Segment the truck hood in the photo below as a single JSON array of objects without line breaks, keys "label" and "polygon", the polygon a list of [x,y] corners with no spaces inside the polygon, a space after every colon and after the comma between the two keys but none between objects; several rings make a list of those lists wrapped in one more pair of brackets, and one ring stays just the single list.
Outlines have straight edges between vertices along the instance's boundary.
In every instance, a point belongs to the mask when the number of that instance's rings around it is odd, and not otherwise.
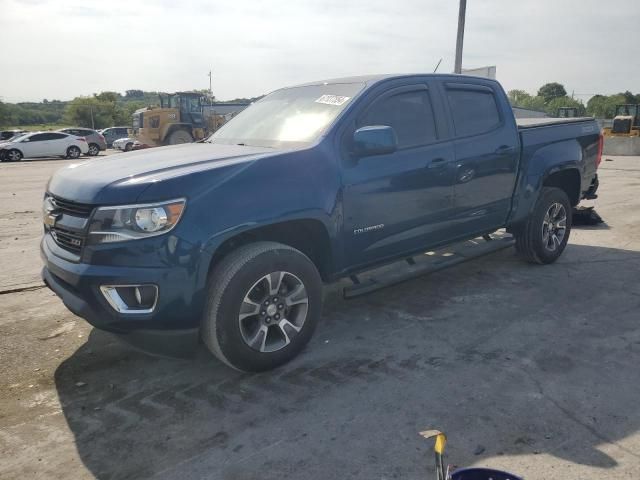
[{"label": "truck hood", "polygon": [[58,170],[50,180],[47,190],[52,194],[75,202],[96,204],[133,202],[149,185],[169,178],[241,164],[280,153],[282,151],[270,148],[204,143],[187,144],[154,148],[106,156],[72,164]]}]

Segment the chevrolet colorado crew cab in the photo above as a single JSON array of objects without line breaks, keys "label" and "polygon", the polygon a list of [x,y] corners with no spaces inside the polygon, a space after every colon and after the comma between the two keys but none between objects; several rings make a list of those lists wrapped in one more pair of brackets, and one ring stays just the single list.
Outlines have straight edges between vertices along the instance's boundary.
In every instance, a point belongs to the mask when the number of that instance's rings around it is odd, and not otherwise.
[{"label": "chevrolet colorado crew cab", "polygon": [[276,90],[251,106],[202,142],[131,152],[103,160],[90,160],[63,167],[50,179],[44,196],[43,279],[71,311],[101,329],[122,334],[198,334],[214,355],[228,365],[247,372],[274,368],[297,355],[309,340],[320,317],[324,283],[432,249],[506,228],[516,238],[516,249],[526,261],[542,264],[553,263],[565,249],[571,229],[572,209],[584,198],[594,198],[598,184],[596,171],[602,154],[602,135],[592,118],[538,119],[517,124],[504,91],[496,81],[460,75],[418,74],[359,77],[317,82]]}]

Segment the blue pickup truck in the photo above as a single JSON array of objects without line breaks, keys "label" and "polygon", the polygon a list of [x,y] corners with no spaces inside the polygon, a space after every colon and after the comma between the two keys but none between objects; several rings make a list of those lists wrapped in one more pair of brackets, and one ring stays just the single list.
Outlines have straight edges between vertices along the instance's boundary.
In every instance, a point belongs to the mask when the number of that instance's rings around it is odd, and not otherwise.
[{"label": "blue pickup truck", "polygon": [[570,236],[572,209],[584,198],[595,198],[602,143],[600,129],[592,118],[539,119],[517,124],[504,91],[496,81],[466,76],[425,74],[368,76],[316,82],[277,90],[249,107],[203,142],[139,151],[68,165],[52,176],[44,196],[43,279],[71,311],[98,328],[121,334],[199,335],[214,355],[227,364],[244,372],[271,369],[295,357],[309,340],[321,315],[324,284],[432,249],[506,228],[515,238],[516,249],[525,260],[541,264],[553,263],[562,253]]}]

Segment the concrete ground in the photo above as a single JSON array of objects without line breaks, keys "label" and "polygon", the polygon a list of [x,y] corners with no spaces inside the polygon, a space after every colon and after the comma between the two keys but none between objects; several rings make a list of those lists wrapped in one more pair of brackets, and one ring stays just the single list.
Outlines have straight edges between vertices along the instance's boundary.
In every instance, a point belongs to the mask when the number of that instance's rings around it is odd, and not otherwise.
[{"label": "concrete ground", "polygon": [[432,478],[432,445],[416,433],[430,426],[448,432],[448,461],[459,466],[488,466],[506,469],[530,479],[638,478],[640,467],[640,384],[638,377],[640,346],[640,157],[614,157],[602,163],[600,199],[594,204],[607,224],[574,230],[567,251],[555,265],[541,267],[522,263],[510,249],[350,301],[342,300],[335,286],[327,289],[324,316],[314,338],[302,355],[280,370],[249,376],[227,369],[202,349],[186,360],[154,357],[138,352],[108,334],[97,331],[67,311],[52,293],[39,286],[40,201],[48,176],[66,161],[38,161],[0,165],[0,340],[0,478],[199,479],[417,479]]}]

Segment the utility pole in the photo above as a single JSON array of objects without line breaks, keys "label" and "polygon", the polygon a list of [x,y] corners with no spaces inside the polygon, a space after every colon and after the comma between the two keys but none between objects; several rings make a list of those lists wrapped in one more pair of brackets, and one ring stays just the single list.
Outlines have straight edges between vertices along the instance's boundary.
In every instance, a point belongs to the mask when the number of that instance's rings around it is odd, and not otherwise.
[{"label": "utility pole", "polygon": [[458,27],[457,34],[456,47],[455,62],[454,73],[460,74],[462,70],[462,54],[463,50],[464,30],[465,26],[466,6],[466,0],[460,0],[459,10]]},{"label": "utility pole", "polygon": [[211,97],[213,96],[212,91],[212,71],[210,70],[208,74],[209,78],[209,82],[210,84],[209,89],[209,93]]}]

